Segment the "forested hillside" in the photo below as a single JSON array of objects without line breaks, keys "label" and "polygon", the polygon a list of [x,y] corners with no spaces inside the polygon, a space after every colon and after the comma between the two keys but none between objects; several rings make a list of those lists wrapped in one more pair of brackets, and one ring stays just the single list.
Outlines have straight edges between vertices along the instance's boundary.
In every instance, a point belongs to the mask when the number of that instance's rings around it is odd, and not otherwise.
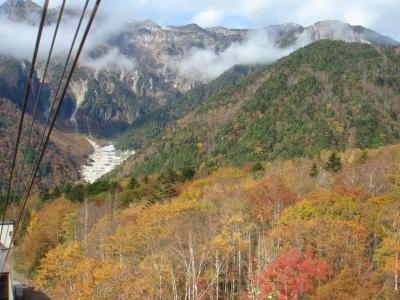
[{"label": "forested hillside", "polygon": [[161,134],[166,127],[175,121],[182,118],[187,114],[191,112],[201,105],[206,100],[218,94],[222,90],[226,89],[235,85],[245,76],[258,70],[264,68],[261,66],[235,66],[216,79],[207,84],[198,84],[187,92],[172,99],[162,107],[143,115],[136,121],[119,137],[117,146],[122,149],[141,149],[151,144],[153,140]]},{"label": "forested hillside", "polygon": [[377,48],[371,45],[327,40],[314,43],[297,51],[264,70],[246,77],[233,86],[228,87],[205,101],[195,110],[168,127],[155,142],[141,152],[125,167],[126,172],[132,170],[137,174],[147,174],[167,168],[178,169],[187,167],[198,168],[205,166],[242,165],[247,162],[270,160],[277,158],[309,157],[317,154],[324,149],[342,150],[353,147],[369,148],[393,143],[399,140],[400,132],[398,117],[400,110],[400,54],[398,48]]},{"label": "forested hillside", "polygon": [[[56,129],[50,140],[48,149],[38,173],[37,183],[39,188],[46,186],[51,186],[63,182],[67,179],[72,180],[78,180],[80,177],[79,171],[81,166],[85,161],[87,156],[92,150],[90,144],[82,137],[76,134],[63,132]],[[6,188],[10,174],[9,174],[14,153],[15,141],[18,130],[18,124],[21,112],[16,105],[9,100],[4,98],[0,98],[0,181],[1,201],[6,195]],[[21,178],[25,180],[30,174],[36,155],[37,149],[35,148],[39,142],[44,128],[44,124],[36,122],[33,129],[31,142],[26,153],[25,166],[24,171]],[[22,162],[29,130],[28,125],[30,126],[32,120],[29,114],[25,119],[20,150],[18,153],[18,162],[17,166],[18,174]],[[22,193],[23,184],[19,192]]]},{"label": "forested hillside", "polygon": [[399,229],[400,189],[399,146],[388,146],[369,151],[353,149],[340,153],[323,151],[314,159],[298,159],[250,165],[243,169],[225,168],[199,173],[192,179],[193,173],[168,171],[148,177],[129,177],[114,181],[103,181],[90,185],[61,186],[36,196],[32,201],[23,222],[24,232],[19,236],[18,249],[14,255],[16,270],[32,276],[33,284],[55,299],[214,299],[398,299]]},{"label": "forested hillside", "polygon": [[[232,29],[203,24],[206,19],[227,25],[261,24],[269,14],[262,10],[276,5],[252,3],[239,23],[241,5],[223,1],[211,9],[203,10],[208,3],[192,5],[187,0],[179,9],[191,15],[175,14],[174,23],[199,21],[202,25],[162,26],[152,21],[134,21],[146,8],[153,13],[162,5],[166,15],[177,9],[167,1],[134,4],[135,12],[128,12],[128,1],[105,1],[90,32],[84,51],[73,49],[73,56],[80,59],[75,72],[65,83],[65,98],[27,203],[21,200],[25,186],[14,192],[20,176],[27,183],[36,158],[35,145],[39,142],[47,115],[52,116],[50,105],[61,75],[67,50],[55,47],[47,76],[45,72],[46,35],[51,33],[65,7],[49,7],[45,27],[38,30],[42,40],[31,82],[27,77],[31,58],[29,39],[36,36],[41,7],[29,0],[6,0],[0,7],[1,36],[4,42],[0,48],[0,212],[4,219],[16,222],[8,252],[3,251],[4,271],[11,271],[12,279],[44,292],[52,299],[195,300],[272,299],[285,300],[400,299],[400,43],[366,28],[337,21],[321,21],[309,26],[288,23],[255,29]],[[79,14],[77,8],[67,8],[59,25],[64,45]],[[30,87],[24,124],[19,142],[19,122],[27,80]],[[35,125],[31,128],[33,108],[41,85],[43,89]],[[91,17],[83,37],[87,36],[100,1],[96,1]],[[364,16],[364,5],[354,5],[354,15]],[[7,188],[10,169],[15,169],[9,194]],[[305,10],[293,8],[296,13],[283,17],[306,15]],[[376,29],[384,16],[376,12]],[[153,14],[163,24],[171,19]],[[30,128],[33,139],[25,148]],[[18,31],[17,39],[7,28]],[[22,160],[27,167],[19,174]],[[14,145],[20,145],[14,159]],[[391,27],[382,32],[393,34]],[[1,249],[8,247],[2,239]],[[130,155],[125,162],[113,168]]]}]

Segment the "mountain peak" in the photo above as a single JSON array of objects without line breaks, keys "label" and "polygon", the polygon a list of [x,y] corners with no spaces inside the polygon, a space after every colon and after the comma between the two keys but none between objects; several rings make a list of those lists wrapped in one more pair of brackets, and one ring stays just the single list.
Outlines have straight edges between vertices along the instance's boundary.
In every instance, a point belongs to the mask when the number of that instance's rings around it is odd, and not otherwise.
[{"label": "mountain peak", "polygon": [[4,4],[0,6],[0,14],[6,15],[10,19],[14,21],[32,21],[32,17],[38,15],[41,11],[41,7],[32,1],[30,0],[7,0]]},{"label": "mountain peak", "polygon": [[[40,16],[42,12],[42,7],[30,0],[7,0],[4,4],[0,6],[0,15],[5,15],[9,19],[16,22],[26,22],[32,24],[37,24],[40,19]],[[60,7],[55,7],[48,10],[46,21],[46,24],[51,24],[56,22],[60,11]],[[79,16],[80,12],[74,6],[69,8],[65,8],[63,16],[63,19],[70,19]]]},{"label": "mountain peak", "polygon": [[35,4],[32,1],[28,0],[8,0],[3,4],[14,6],[28,5]]},{"label": "mountain peak", "polygon": [[351,25],[338,20],[322,20],[317,22],[316,23],[315,21],[314,26],[336,26],[334,25],[341,26],[346,25],[350,26]]},{"label": "mountain peak", "polygon": [[332,40],[342,40],[350,42],[357,42],[368,43],[377,45],[382,46],[396,46],[400,44],[391,38],[386,36],[381,35],[374,31],[366,28],[362,26],[354,26],[350,24],[336,20],[324,20],[315,23],[310,26],[305,28],[310,35],[311,40],[329,39]]},{"label": "mountain peak", "polygon": [[161,29],[161,28],[158,24],[151,20],[143,20],[145,21],[140,21],[135,23],[134,26],[138,28],[145,29],[153,31]]},{"label": "mountain peak", "polygon": [[201,27],[198,25],[194,23],[192,23],[188,24],[179,26],[168,26],[168,28],[169,28],[183,32],[188,32],[186,33],[193,32],[204,32],[205,30]]}]

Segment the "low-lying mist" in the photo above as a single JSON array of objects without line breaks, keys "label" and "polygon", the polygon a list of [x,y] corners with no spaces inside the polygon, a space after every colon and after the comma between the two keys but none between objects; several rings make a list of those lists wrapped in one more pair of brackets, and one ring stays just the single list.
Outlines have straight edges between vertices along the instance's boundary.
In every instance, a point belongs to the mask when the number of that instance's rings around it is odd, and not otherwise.
[{"label": "low-lying mist", "polygon": [[269,33],[267,29],[261,29],[259,30],[249,31],[248,35],[243,42],[234,43],[222,52],[216,52],[215,49],[207,49],[193,48],[186,54],[184,58],[179,60],[171,57],[166,58],[167,64],[170,68],[176,71],[185,78],[196,81],[208,81],[216,78],[235,65],[267,64],[272,63],[281,58],[288,55],[297,49],[308,44],[308,39],[304,36],[300,36],[295,44],[286,48],[281,48],[276,45],[275,37]]},{"label": "low-lying mist", "polygon": [[[82,57],[80,61],[82,65],[89,67],[96,70],[105,69],[114,69],[118,71],[132,71],[136,65],[136,61],[132,58],[122,54],[117,47],[108,48],[102,56],[94,58],[90,53],[100,46],[105,44],[109,38],[120,31],[127,22],[117,21],[114,16],[109,14],[100,14],[99,19],[95,23],[86,43]],[[0,47],[0,55],[9,56],[13,57],[19,60],[31,60],[38,30],[38,24],[34,25],[31,19],[26,22],[19,22],[11,20],[6,16],[2,15],[0,18],[0,38],[1,42]],[[78,16],[71,18],[67,18],[61,23],[53,52],[53,58],[64,58],[68,52],[74,36],[78,23]],[[46,25],[44,29],[39,52],[39,59],[44,62],[47,58],[53,36],[55,29],[55,24]],[[75,48],[76,51],[81,37],[88,20],[86,17],[81,28]]]}]

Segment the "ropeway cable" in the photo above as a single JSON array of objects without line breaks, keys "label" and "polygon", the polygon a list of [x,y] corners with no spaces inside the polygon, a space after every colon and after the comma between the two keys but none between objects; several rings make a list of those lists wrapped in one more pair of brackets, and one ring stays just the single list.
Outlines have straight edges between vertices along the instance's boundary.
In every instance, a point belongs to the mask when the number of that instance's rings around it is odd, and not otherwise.
[{"label": "ropeway cable", "polygon": [[[22,216],[24,210],[29,196],[38,170],[41,162],[52,131],[54,127],[56,119],[61,107],[64,98],[69,84],[83,48],[86,38],[89,32],[95,16],[97,12],[101,0],[97,0],[93,11],[84,34],[69,75],[59,102],[57,108],[44,144],[41,153],[38,152],[35,159],[35,167],[32,172],[30,179],[29,184],[25,192],[24,200],[12,238],[11,245],[14,241]],[[74,44],[78,35],[79,31],[89,0],[87,0],[75,35],[73,44],[71,47],[68,59],[65,66],[63,74],[65,74],[70,56],[72,53]],[[60,80],[51,110],[53,110],[60,87],[62,83],[63,76]],[[7,252],[6,258],[2,267],[2,271],[3,270],[9,255],[10,247]],[[47,127],[51,115],[50,111],[46,126]],[[42,141],[45,134],[46,129],[43,132]],[[40,150],[40,146],[38,150]]]},{"label": "ropeway cable", "polygon": [[34,167],[39,157],[40,150],[42,147],[45,139],[45,135],[48,127],[50,123],[50,120],[54,110],[55,105],[57,101],[57,98],[61,88],[64,77],[67,71],[68,66],[79,32],[90,0],[86,0],[82,13],[80,17],[78,25],[70,48],[67,57],[62,74],[58,83],[56,91],[53,98],[51,107],[47,118],[46,123],[42,132],[40,140],[39,145],[35,151],[36,155],[33,164]]},{"label": "ropeway cable", "polygon": [[[54,117],[52,121],[44,144],[40,154],[39,159],[30,178],[30,182],[26,193],[24,197],[24,200],[15,229],[12,236],[11,245],[14,241],[22,216],[24,210],[29,196],[40,164],[43,158],[50,136],[55,124],[58,115],[69,85],[81,54],[87,37],[89,33],[94,20],[98,10],[101,0],[97,0],[93,10],[84,33],[73,63],[62,93],[56,109]],[[7,251],[7,252],[2,268],[3,271],[9,255],[11,247]]]},{"label": "ropeway cable", "polygon": [[[31,123],[29,127],[29,130],[24,152],[23,159],[18,173],[17,182],[14,191],[13,202],[12,200],[13,207],[10,209],[13,210],[17,195],[18,194],[21,181],[22,174],[25,166],[28,149],[33,130],[34,124],[40,101],[43,91],[45,80],[47,76],[49,66],[53,52],[56,39],[63,14],[66,2],[66,0],[63,0],[60,10],[55,30],[53,36],[47,60],[45,67],[44,73],[38,94],[36,100],[34,109]],[[2,236],[3,226],[0,231],[0,242]],[[7,208],[4,212],[4,216],[6,216]],[[4,224],[4,219],[3,222]]]},{"label": "ropeway cable", "polygon": [[[24,96],[23,107],[19,124],[17,137],[11,169],[8,185],[7,192],[6,200],[4,204],[4,212],[2,220],[2,225],[4,225],[6,214],[7,209],[9,204],[10,193],[12,184],[18,151],[24,120],[31,88],[34,71],[40,44],[46,17],[48,10],[49,0],[45,0],[44,4],[40,23],[39,27],[33,56],[30,71],[28,77],[28,82],[26,87]],[[4,226],[2,226],[1,231],[2,232]],[[1,239],[2,234],[0,234]]]}]

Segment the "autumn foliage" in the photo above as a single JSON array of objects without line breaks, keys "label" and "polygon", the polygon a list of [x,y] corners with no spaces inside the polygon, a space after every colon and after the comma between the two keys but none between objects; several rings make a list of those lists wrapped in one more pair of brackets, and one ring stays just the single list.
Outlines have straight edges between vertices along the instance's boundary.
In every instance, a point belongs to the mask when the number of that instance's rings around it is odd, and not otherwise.
[{"label": "autumn foliage", "polygon": [[268,267],[265,273],[260,276],[260,283],[261,295],[260,299],[264,299],[268,295],[276,295],[280,299],[300,299],[302,295],[313,290],[317,282],[327,280],[329,273],[329,265],[325,259],[316,259],[310,246],[302,256],[301,252],[297,249],[293,248],[277,257]]},{"label": "autumn foliage", "polygon": [[[367,159],[360,149],[340,153],[342,169],[337,172],[325,171],[324,165],[331,155],[327,152],[312,160],[278,161],[264,165],[264,171],[255,172],[232,168],[213,169],[188,181],[159,179],[159,174],[146,178],[136,177],[134,184],[130,185],[131,176],[112,183],[109,189],[97,194],[83,194],[83,202],[61,198],[48,202],[29,206],[31,213],[14,255],[20,271],[31,277],[36,287],[42,289],[53,299],[185,299],[189,300],[252,299],[397,299],[399,295],[400,249],[400,167],[390,162],[400,160],[400,146],[392,146],[368,151]],[[315,164],[319,171],[317,177],[308,176]]]}]

